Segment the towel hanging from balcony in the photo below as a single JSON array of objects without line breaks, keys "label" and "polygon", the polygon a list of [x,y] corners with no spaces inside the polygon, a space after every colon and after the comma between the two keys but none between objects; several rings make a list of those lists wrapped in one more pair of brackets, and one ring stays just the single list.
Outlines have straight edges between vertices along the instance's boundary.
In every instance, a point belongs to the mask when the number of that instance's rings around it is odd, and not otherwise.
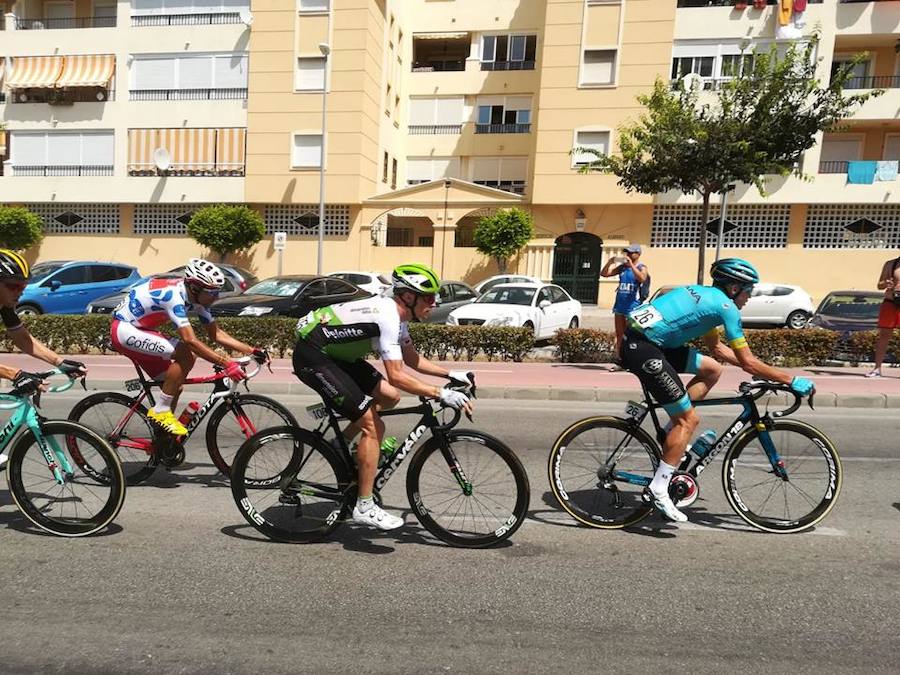
[{"label": "towel hanging from balcony", "polygon": [[874,183],[877,165],[877,161],[848,161],[847,180],[848,184],[870,184]]},{"label": "towel hanging from balcony", "polygon": [[898,166],[900,166],[900,162],[897,160],[888,160],[884,161],[877,161],[876,166],[875,181],[896,181],[898,178]]}]

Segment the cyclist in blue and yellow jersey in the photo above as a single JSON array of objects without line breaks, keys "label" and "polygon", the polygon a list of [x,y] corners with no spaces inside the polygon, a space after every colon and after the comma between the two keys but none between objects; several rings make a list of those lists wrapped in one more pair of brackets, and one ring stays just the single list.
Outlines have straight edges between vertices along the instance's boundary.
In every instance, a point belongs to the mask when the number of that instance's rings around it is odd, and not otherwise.
[{"label": "cyclist in blue and yellow jersey", "polygon": [[[676,470],[699,423],[699,417],[690,402],[705,397],[722,373],[722,367],[715,359],[739,367],[751,375],[789,385],[798,395],[807,396],[814,392],[813,382],[765,364],[753,355],[743,334],[740,313],[760,277],[753,265],[743,259],[729,258],[718,261],[711,266],[712,286],[682,286],[651,302],[640,305],[630,313],[620,355],[625,368],[637,376],[666,411],[671,419],[659,466],[650,485],[644,492],[644,498],[670,519],[677,522],[687,521],[686,516],[676,508],[669,495],[669,481]],[[700,336],[716,359],[701,354],[686,344]],[[685,387],[678,373],[690,373],[694,376]],[[724,326],[726,345],[720,341],[718,326]]]},{"label": "cyclist in blue and yellow jersey", "polygon": [[[342,433],[349,440],[361,433],[357,448],[358,478],[358,499],[352,514],[353,521],[384,530],[394,529],[403,525],[403,519],[384,511],[374,502],[373,493],[381,442],[385,429],[375,407],[390,408],[399,403],[401,391],[414,395],[437,398],[449,406],[471,412],[470,399],[462,392],[425,383],[406,372],[405,365],[420,373],[466,383],[472,383],[470,374],[460,371],[449,371],[418,354],[409,335],[408,322],[425,320],[433,309],[441,281],[430,267],[416,263],[395,267],[392,275],[393,297],[377,296],[333,305],[312,311],[298,322],[296,343],[293,354],[293,368],[298,378],[318,393],[329,406],[352,422]],[[382,359],[387,380],[364,358],[373,351]]]},{"label": "cyclist in blue and yellow jersey", "polygon": [[[10,250],[0,249],[0,319],[14,345],[24,353],[51,364],[73,377],[81,376],[87,373],[85,365],[78,361],[64,359],[30,334],[16,313],[15,308],[30,279],[30,267],[22,256]],[[21,393],[33,393],[40,388],[42,381],[36,374],[0,364],[0,378],[12,380],[15,388]],[[8,458],[0,453],[0,469]]]}]

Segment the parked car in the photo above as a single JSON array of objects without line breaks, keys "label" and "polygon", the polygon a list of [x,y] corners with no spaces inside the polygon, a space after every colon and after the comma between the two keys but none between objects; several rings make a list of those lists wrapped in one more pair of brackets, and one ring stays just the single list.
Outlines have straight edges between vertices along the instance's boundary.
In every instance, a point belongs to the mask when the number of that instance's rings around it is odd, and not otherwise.
[{"label": "parked car", "polygon": [[477,292],[465,283],[457,281],[444,281],[440,286],[437,303],[427,321],[429,323],[446,323],[449,315],[452,311],[464,305],[474,302],[478,296]]},{"label": "parked car", "polygon": [[[783,325],[790,328],[797,329],[805,327],[813,313],[813,305],[811,297],[799,286],[785,284],[757,283],[748,301],[741,311],[742,322],[746,325]],[[669,292],[679,286],[662,286],[650,297],[651,301]]]},{"label": "parked car", "polygon": [[117,263],[93,261],[49,261],[32,266],[32,279],[25,289],[15,310],[21,315],[33,315],[46,313],[65,314],[77,314],[84,313],[89,303],[98,298],[120,290],[140,278],[140,274],[133,266]]},{"label": "parked car", "polygon": [[[179,278],[183,275],[183,271],[174,271],[143,277],[120,291],[97,299],[90,303],[86,309],[87,313],[110,314],[119,306],[133,288],[152,278],[168,279]],[[226,274],[223,288],[220,294],[220,299],[239,295],[243,289],[237,287],[233,276]]]},{"label": "parked car", "polygon": [[539,284],[543,283],[541,279],[532,276],[522,275],[515,275],[506,274],[502,275],[495,275],[479,282],[473,287],[479,295],[500,284],[513,283],[535,283]]},{"label": "parked car", "polygon": [[854,354],[849,339],[853,332],[876,330],[879,311],[884,298],[884,292],[844,290],[830,292],[820,303],[809,323],[809,327],[832,330],[840,334],[832,354],[834,358],[845,360],[863,360],[866,355]]},{"label": "parked car", "polygon": [[[215,263],[222,271],[226,279],[226,285],[222,293],[223,296],[226,292],[233,294],[241,293],[259,281],[258,277],[248,270],[231,264],[215,262]],[[182,265],[167,271],[170,273],[181,275],[187,266]],[[229,282],[234,287],[229,290]]]},{"label": "parked car", "polygon": [[374,295],[381,295],[387,290],[391,288],[391,281],[384,275],[373,272],[347,271],[339,271],[328,275],[347,281],[364,290]]},{"label": "parked car", "polygon": [[522,326],[533,330],[536,339],[544,339],[552,337],[556,330],[563,328],[575,328],[580,324],[582,312],[581,302],[573,299],[565,290],[556,285],[539,283],[499,284],[481,295],[475,302],[453,310],[448,317],[448,325]]},{"label": "parked car", "polygon": [[346,281],[332,277],[311,275],[284,275],[263,280],[250,287],[242,294],[230,298],[217,301],[211,308],[211,313],[217,317],[244,316],[248,317],[277,316],[301,317],[313,309],[331,304],[370,297],[370,294]]}]

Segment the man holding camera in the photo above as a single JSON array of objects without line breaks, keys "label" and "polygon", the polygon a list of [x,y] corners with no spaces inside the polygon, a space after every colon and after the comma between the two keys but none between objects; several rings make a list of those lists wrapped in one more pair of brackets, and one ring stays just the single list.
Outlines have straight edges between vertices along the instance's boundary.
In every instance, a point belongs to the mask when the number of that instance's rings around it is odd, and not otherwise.
[{"label": "man holding camera", "polygon": [[869,378],[882,377],[882,366],[888,345],[895,329],[900,329],[900,257],[887,261],[883,266],[877,284],[877,288],[885,291],[885,296],[880,309],[878,323],[879,334],[875,350],[875,367],[865,376]]}]

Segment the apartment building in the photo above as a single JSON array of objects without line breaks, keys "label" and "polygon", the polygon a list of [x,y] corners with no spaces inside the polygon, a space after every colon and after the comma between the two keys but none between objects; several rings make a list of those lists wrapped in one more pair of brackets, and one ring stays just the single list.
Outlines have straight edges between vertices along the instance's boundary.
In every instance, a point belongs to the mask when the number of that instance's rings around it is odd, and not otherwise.
[{"label": "apartment building", "polygon": [[[626,194],[611,175],[581,175],[579,147],[616,152],[616,129],[642,112],[635,99],[659,77],[674,80],[695,72],[708,90],[737,71],[745,45],[786,44],[820,29],[821,76],[858,51],[869,53],[849,84],[858,89],[885,88],[886,95],[868,102],[840,133],[826,135],[804,158],[804,169],[815,180],[779,179],[765,197],[742,185],[731,199],[722,245],[727,254],[751,257],[769,280],[800,284],[817,297],[836,287],[870,287],[882,261],[900,246],[900,183],[890,177],[890,160],[900,160],[899,0],[859,2],[810,1],[803,12],[782,14],[774,1],[741,9],[731,0],[253,0],[132,0],[126,3],[7,1],[0,51],[6,62],[0,109],[5,130],[0,137],[0,203],[25,203],[44,217],[48,235],[35,255],[43,259],[89,256],[135,262],[145,273],[172,267],[200,249],[184,236],[185,224],[199,204],[244,202],[261,211],[269,234],[286,231],[285,271],[315,272],[320,186],[325,187],[324,271],[353,268],[383,270],[410,259],[431,264],[445,277],[475,281],[494,270],[471,246],[476,219],[500,207],[519,206],[532,212],[538,233],[516,262],[519,270],[559,282],[581,300],[610,306],[614,286],[598,275],[607,255],[632,240],[643,243],[655,284],[690,282],[694,274],[701,207],[696,196]],[[240,259],[263,275],[275,273],[276,257],[270,236]],[[877,180],[858,182],[858,160],[879,161]]]}]

